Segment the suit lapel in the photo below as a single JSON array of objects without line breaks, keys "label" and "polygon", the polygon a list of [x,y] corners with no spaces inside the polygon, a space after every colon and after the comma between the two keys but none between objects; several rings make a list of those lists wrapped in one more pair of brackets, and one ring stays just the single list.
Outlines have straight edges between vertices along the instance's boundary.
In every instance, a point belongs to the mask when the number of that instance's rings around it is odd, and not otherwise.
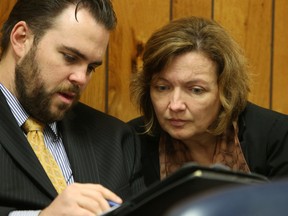
[{"label": "suit lapel", "polygon": [[96,146],[93,146],[93,142],[91,141],[91,137],[85,126],[86,124],[82,122],[76,120],[80,117],[75,116],[73,112],[71,112],[64,119],[59,126],[60,126],[64,144],[70,163],[74,179],[75,182],[90,183],[96,183],[100,181],[99,177],[97,155],[97,151],[95,151]]},{"label": "suit lapel", "polygon": [[0,132],[1,134],[0,139],[0,143],[3,147],[18,165],[23,168],[33,180],[37,182],[45,193],[50,197],[56,197],[57,193],[38,160],[26,138],[21,129],[18,125],[13,115],[10,110],[5,98],[0,90]]}]

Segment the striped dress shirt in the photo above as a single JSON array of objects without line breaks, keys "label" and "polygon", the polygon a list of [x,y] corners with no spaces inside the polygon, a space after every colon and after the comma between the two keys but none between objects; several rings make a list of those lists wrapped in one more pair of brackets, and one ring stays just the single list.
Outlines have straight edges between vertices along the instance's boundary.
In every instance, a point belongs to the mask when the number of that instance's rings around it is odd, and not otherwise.
[{"label": "striped dress shirt", "polygon": [[[57,129],[57,124],[58,123],[54,122],[45,126],[44,133],[44,141],[46,146],[54,157],[60,168],[61,169],[67,184],[67,185],[74,182],[73,175],[70,165],[63,143],[61,136]],[[29,116],[15,96],[4,86],[0,82],[0,89],[4,95],[12,113],[14,116],[20,128],[25,122]],[[9,214],[9,216],[31,216],[38,215],[40,211],[14,211]]]}]

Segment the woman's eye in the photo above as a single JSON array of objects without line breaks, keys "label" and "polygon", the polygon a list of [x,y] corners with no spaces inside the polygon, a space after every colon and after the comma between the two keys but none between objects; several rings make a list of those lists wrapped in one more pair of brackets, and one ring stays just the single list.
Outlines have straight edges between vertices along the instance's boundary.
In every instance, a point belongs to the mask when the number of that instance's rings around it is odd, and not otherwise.
[{"label": "woman's eye", "polygon": [[204,89],[202,88],[196,87],[192,87],[194,88],[190,88],[190,91],[194,94],[199,94],[197,95],[204,93]]},{"label": "woman's eye", "polygon": [[169,87],[164,85],[157,85],[155,86],[158,91],[162,91],[169,90]]}]

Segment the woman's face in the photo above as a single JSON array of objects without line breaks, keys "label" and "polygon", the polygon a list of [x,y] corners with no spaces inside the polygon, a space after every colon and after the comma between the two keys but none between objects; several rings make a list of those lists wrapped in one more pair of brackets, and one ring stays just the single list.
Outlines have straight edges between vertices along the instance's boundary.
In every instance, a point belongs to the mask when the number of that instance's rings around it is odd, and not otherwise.
[{"label": "woman's face", "polygon": [[216,63],[209,59],[202,52],[188,52],[175,57],[159,74],[158,74],[153,77],[151,82],[150,93],[153,106],[159,122],[164,131],[165,131],[175,138],[181,140],[185,143],[195,139],[196,140],[206,134],[209,127],[217,118],[221,106],[219,96],[216,69],[217,71]]}]

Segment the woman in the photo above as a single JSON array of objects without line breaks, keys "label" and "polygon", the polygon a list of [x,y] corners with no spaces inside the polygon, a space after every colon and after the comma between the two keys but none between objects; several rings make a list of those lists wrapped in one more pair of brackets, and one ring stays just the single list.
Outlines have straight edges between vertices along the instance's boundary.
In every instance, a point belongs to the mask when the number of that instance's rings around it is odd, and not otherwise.
[{"label": "woman", "polygon": [[195,17],[190,17],[173,21],[154,33],[147,42],[143,57],[143,70],[135,76],[131,83],[131,92],[143,116],[129,122],[139,132],[142,142],[142,155],[143,169],[146,185],[149,185],[164,178],[179,168],[185,163],[191,161],[207,166],[219,163],[227,166],[233,170],[249,173],[250,172],[261,174],[269,178],[282,177],[288,174],[288,119],[286,115],[259,107],[247,101],[249,90],[249,79],[247,63],[240,48],[221,26],[213,21]]}]

